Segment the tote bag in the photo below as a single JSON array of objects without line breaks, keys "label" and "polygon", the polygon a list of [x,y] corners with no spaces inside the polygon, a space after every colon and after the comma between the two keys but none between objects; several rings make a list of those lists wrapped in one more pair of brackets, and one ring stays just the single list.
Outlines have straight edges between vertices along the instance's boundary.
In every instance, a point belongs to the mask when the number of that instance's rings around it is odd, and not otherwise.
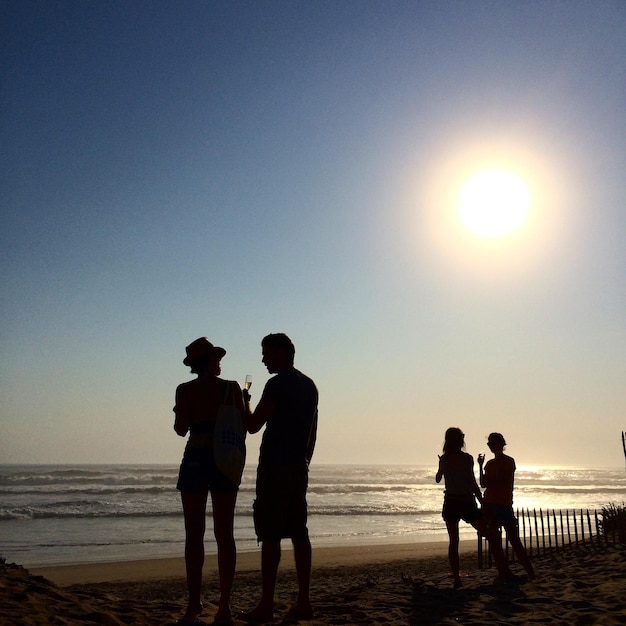
[{"label": "tote bag", "polygon": [[246,433],[243,423],[243,418],[239,409],[234,404],[234,385],[228,382],[223,401],[218,410],[214,434],[214,456],[216,465],[220,472],[230,479],[236,486],[240,485],[246,457],[246,450],[245,441]]}]

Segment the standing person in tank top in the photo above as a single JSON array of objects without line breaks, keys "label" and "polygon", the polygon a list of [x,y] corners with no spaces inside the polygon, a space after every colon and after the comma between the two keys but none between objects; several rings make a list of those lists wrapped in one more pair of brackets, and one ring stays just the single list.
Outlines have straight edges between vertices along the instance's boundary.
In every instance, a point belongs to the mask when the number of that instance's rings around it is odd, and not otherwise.
[{"label": "standing person in tank top", "polygon": [[[216,467],[213,451],[213,436],[218,409],[228,394],[243,416],[244,408],[242,393],[238,383],[220,378],[221,360],[226,353],[223,348],[215,346],[204,337],[196,340],[186,347],[187,355],[183,361],[198,378],[178,386],[176,391],[174,431],[181,437],[189,435],[179,473],[177,488],[181,493],[185,527],[185,557],[188,593],[188,604],[185,615],[176,623],[182,625],[196,623],[203,610],[201,595],[207,500],[210,492],[212,505],[213,528],[218,550],[218,561],[220,596],[214,624],[232,624],[230,601],[236,563],[236,548],[234,538],[234,513],[238,487]],[[227,394],[229,386],[232,393]]]},{"label": "standing person in tank top", "polygon": [[485,488],[483,507],[492,526],[497,527],[504,527],[509,542],[520,563],[526,571],[531,582],[536,578],[534,570],[519,536],[518,523],[513,511],[514,474],[516,469],[515,459],[503,453],[506,442],[501,433],[494,432],[489,434],[487,444],[495,457],[490,460],[483,466],[485,459],[484,455],[478,455],[478,461],[481,487]]}]

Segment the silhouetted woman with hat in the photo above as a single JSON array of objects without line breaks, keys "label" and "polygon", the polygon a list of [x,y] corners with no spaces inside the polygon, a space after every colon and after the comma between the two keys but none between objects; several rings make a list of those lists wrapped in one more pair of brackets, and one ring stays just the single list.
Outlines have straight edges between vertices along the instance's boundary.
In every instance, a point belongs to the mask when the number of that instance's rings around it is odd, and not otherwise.
[{"label": "silhouetted woman with hat", "polygon": [[[215,623],[220,624],[232,623],[230,598],[236,563],[236,549],[233,530],[235,504],[239,487],[219,471],[215,463],[213,451],[213,435],[217,413],[226,396],[230,395],[243,416],[244,410],[241,390],[237,382],[220,379],[221,361],[226,352],[223,348],[215,346],[205,338],[199,338],[186,347],[187,355],[183,362],[198,378],[178,386],[176,394],[174,430],[182,437],[189,435],[180,469],[177,487],[181,494],[185,526],[185,558],[189,599],[187,609],[179,624],[195,623],[203,608],[201,600],[202,572],[204,560],[204,541],[207,498],[211,495],[215,539],[217,544],[220,587],[220,598]],[[228,393],[228,386],[232,386],[232,394]]]}]

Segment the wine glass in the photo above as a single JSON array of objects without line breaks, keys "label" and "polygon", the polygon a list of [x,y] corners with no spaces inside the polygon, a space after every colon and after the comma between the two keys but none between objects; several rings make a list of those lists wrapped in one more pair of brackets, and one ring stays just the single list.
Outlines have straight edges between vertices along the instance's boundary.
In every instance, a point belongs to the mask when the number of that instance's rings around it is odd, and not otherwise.
[{"label": "wine glass", "polygon": [[251,388],[252,382],[252,375],[246,375],[245,380],[244,386],[246,390],[249,390]]}]

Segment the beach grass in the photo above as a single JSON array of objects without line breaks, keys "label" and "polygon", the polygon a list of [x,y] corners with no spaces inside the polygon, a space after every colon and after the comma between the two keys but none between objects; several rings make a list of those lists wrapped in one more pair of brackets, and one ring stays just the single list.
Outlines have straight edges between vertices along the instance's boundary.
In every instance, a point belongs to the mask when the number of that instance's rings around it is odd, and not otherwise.
[{"label": "beach grass", "polygon": [[601,509],[601,515],[599,523],[601,531],[605,538],[621,542],[626,544],[626,506],[623,502],[620,506],[614,503],[610,503]]}]

